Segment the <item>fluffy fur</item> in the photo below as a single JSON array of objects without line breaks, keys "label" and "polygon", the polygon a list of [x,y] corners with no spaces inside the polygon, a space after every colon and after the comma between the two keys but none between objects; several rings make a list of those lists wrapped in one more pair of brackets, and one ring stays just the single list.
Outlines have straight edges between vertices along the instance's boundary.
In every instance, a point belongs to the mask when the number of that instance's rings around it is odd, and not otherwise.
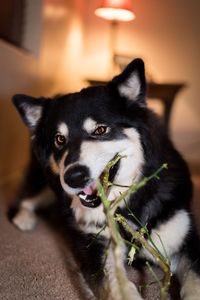
[{"label": "fluffy fur", "polygon": [[[53,190],[59,200],[67,204],[69,213],[68,220],[72,225],[75,236],[73,249],[79,259],[80,267],[95,296],[99,299],[117,299],[118,295],[113,266],[113,258],[109,253],[106,260],[105,251],[109,244],[109,231],[104,229],[97,239],[93,239],[105,223],[105,218],[101,202],[96,196],[96,180],[100,178],[105,166],[119,152],[125,156],[113,170],[110,179],[120,185],[127,186],[153,173],[164,163],[168,163],[168,169],[162,172],[159,181],[155,179],[127,199],[128,206],[143,225],[147,224],[151,236],[158,248],[163,252],[163,248],[157,234],[158,233],[172,262],[172,269],[179,277],[181,284],[181,295],[183,300],[197,300],[200,296],[200,244],[190,209],[192,194],[192,186],[188,169],[186,164],[181,156],[174,147],[157,116],[146,107],[146,87],[143,61],[138,59],[130,63],[126,69],[105,86],[91,87],[84,89],[77,93],[69,94],[50,99],[37,99],[23,95],[14,96],[13,101],[23,120],[30,129],[32,148],[32,160],[27,179],[27,194],[25,198],[21,196],[18,213],[13,217],[13,223],[23,230],[30,230],[36,225],[35,211],[42,203],[42,197],[38,193],[50,193],[45,189],[47,185]],[[108,192],[108,199],[112,200],[126,188],[113,185]],[[123,203],[118,210],[124,215],[136,229],[138,225],[128,213]],[[142,299],[134,285],[130,283],[130,299]],[[153,260],[147,252],[141,251],[140,256]],[[121,256],[124,261],[126,253],[124,245]],[[37,185],[35,192],[31,191],[33,185]],[[107,286],[109,286],[110,294],[106,295]]]}]

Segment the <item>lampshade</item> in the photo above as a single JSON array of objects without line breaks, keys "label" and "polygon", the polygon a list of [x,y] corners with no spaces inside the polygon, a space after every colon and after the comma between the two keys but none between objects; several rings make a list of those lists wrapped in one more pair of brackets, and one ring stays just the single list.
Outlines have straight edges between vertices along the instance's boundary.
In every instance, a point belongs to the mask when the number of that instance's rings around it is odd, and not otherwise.
[{"label": "lampshade", "polygon": [[95,10],[95,14],[98,16],[108,20],[117,21],[130,21],[134,19],[135,18],[135,14],[133,12],[132,5],[132,1],[130,0],[102,0],[98,8]]}]

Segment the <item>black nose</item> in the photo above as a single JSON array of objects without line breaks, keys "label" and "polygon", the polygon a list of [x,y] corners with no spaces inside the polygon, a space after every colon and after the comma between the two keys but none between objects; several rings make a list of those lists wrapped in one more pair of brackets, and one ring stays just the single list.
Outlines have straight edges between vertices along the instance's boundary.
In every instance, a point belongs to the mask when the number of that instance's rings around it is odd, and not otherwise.
[{"label": "black nose", "polygon": [[87,167],[78,165],[73,167],[72,167],[68,169],[65,173],[64,178],[66,184],[72,188],[84,188],[87,183],[89,180],[89,171]]}]

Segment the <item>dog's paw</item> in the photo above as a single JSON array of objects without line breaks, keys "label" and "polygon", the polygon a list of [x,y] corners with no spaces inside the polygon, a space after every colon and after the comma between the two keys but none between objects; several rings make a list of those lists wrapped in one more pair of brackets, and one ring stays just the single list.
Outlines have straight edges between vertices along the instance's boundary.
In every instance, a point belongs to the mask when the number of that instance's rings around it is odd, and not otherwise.
[{"label": "dog's paw", "polygon": [[24,208],[21,208],[14,218],[12,220],[13,224],[18,228],[23,231],[29,231],[34,229],[37,223],[37,218],[34,212],[28,210]]}]

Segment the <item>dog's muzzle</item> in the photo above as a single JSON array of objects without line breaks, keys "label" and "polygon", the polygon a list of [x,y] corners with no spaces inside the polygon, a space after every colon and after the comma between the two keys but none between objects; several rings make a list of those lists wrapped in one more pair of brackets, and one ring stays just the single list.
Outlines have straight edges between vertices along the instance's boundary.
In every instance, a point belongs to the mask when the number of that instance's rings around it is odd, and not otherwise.
[{"label": "dog's muzzle", "polygon": [[[90,208],[94,208],[98,207],[101,203],[101,198],[97,195],[97,191],[96,180],[90,178],[90,174],[89,170],[86,166],[80,165],[76,165],[71,167],[65,172],[64,177],[64,181],[70,188],[82,190],[78,194],[79,198],[82,205]],[[111,168],[109,175],[109,181],[112,183],[117,172],[119,164],[119,161],[116,165]],[[99,178],[100,182],[103,176],[104,172],[103,171]]]},{"label": "dog's muzzle", "polygon": [[78,195],[82,205],[88,207],[93,208],[98,207],[101,203],[101,201],[97,194],[96,184],[94,180],[92,181],[89,174],[89,170],[86,166],[78,165],[77,165],[70,168],[65,172],[64,179],[65,183],[71,188],[76,189],[82,189],[82,190]]}]

